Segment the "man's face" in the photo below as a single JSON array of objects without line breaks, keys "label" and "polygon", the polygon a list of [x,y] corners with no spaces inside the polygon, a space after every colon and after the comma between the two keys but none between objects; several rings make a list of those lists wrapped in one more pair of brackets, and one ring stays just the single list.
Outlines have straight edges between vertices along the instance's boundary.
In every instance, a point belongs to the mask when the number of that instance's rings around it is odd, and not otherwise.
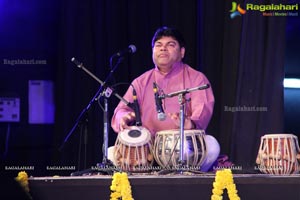
[{"label": "man's face", "polygon": [[154,64],[161,70],[166,69],[171,69],[173,64],[177,62],[180,62],[184,56],[185,51],[185,47],[180,48],[180,45],[174,38],[165,36],[155,42],[154,45],[152,49],[152,56]]}]

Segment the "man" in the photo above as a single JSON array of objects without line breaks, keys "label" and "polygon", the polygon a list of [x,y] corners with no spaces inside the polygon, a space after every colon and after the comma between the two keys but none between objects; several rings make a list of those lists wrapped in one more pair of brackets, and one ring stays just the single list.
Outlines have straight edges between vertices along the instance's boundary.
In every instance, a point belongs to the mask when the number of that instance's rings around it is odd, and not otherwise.
[{"label": "man", "polygon": [[[180,32],[175,29],[167,27],[162,27],[157,30],[152,40],[152,57],[155,67],[141,75],[132,82],[132,87],[129,88],[124,96],[127,101],[133,102],[133,88],[135,89],[138,103],[139,103],[142,126],[148,129],[153,136],[159,131],[165,130],[180,129],[180,119],[179,115],[180,109],[180,105],[177,96],[163,99],[163,109],[167,115],[165,120],[159,119],[157,116],[156,104],[153,89],[153,83],[156,83],[160,91],[166,94],[207,84],[210,83],[203,73],[197,71],[182,61],[185,54],[185,42]],[[184,129],[188,130],[193,129],[206,129],[213,113],[214,99],[212,88],[202,90],[193,91],[185,95],[187,100],[185,110],[185,114]],[[133,123],[136,119],[135,112],[121,101],[116,108],[112,120],[112,127],[116,133],[130,128]],[[211,136],[204,136],[207,146],[211,143],[212,154],[208,154],[205,164],[200,170],[206,171],[213,163],[217,159],[220,149],[219,145],[215,139]]]}]

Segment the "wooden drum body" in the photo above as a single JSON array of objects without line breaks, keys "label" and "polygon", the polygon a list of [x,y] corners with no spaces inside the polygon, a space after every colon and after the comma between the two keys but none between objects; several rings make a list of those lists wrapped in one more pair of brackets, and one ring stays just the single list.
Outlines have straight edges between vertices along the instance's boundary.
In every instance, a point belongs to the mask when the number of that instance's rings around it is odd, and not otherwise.
[{"label": "wooden drum body", "polygon": [[[179,164],[180,152],[180,130],[167,130],[165,131],[161,131],[156,133],[154,145],[154,157],[156,161],[163,169],[168,168],[166,169],[174,168],[178,167],[180,163]],[[206,154],[206,148],[204,138],[205,132],[202,130],[184,130],[184,160],[186,161],[185,166],[191,167],[199,169],[201,165],[204,161]]]},{"label": "wooden drum body", "polygon": [[257,156],[256,163],[258,164],[258,168],[261,172],[269,174],[294,174],[299,172],[299,164],[300,154],[298,140],[297,136],[290,134],[268,134],[261,137],[261,141],[259,151]]},{"label": "wooden drum body", "polygon": [[119,133],[115,143],[114,158],[116,166],[120,168],[125,171],[149,171],[153,163],[153,157],[152,152],[153,144],[150,132],[146,128],[140,127],[136,127],[134,126]]}]

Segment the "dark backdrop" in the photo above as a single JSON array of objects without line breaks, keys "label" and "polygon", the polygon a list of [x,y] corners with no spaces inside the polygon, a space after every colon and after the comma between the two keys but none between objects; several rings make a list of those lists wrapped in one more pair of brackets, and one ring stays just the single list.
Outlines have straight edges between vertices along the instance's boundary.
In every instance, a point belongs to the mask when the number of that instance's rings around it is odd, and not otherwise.
[{"label": "dark backdrop", "polygon": [[[80,60],[94,73],[103,80],[108,73],[109,57],[118,50],[134,43],[138,49],[137,53],[127,58],[114,74],[115,82],[130,82],[134,78],[152,67],[150,40],[156,28],[163,25],[174,26],[180,29],[187,40],[187,57],[186,62],[195,68],[204,72],[211,81],[216,98],[216,106],[212,121],[207,131],[218,138],[222,148],[222,153],[229,155],[231,160],[244,169],[251,170],[254,164],[260,138],[263,134],[283,131],[283,88],[282,83],[284,75],[285,18],[274,18],[262,17],[261,13],[255,12],[233,19],[229,18],[229,11],[231,7],[231,2],[210,1],[191,1],[178,3],[173,1],[148,1],[144,2],[136,1],[91,1],[85,5],[65,3],[62,28],[61,48],[62,61],[68,61],[57,65],[66,72],[59,72],[58,85],[73,85],[61,91],[65,94],[59,95],[58,110],[63,110],[64,115],[58,114],[57,119],[63,118],[56,128],[57,132],[64,130],[65,134],[70,128],[79,112],[89,101],[97,89],[95,81],[76,68],[69,60],[73,55]],[[101,152],[100,148],[102,128],[101,110],[96,111],[92,110],[89,119],[89,147],[95,154],[89,154],[89,160],[100,159]],[[225,106],[231,107],[236,106],[265,107],[268,112],[229,112],[225,110]],[[76,144],[77,139],[74,137],[68,141],[70,145]],[[109,107],[113,109],[115,99],[111,99]],[[119,89],[118,93],[123,94],[124,90]],[[115,138],[112,131],[110,137]],[[63,134],[59,134],[60,142]],[[81,15],[76,15],[79,11]],[[65,102],[70,102],[67,106]]]},{"label": "dark backdrop", "polygon": [[[20,123],[14,123],[11,128],[10,151],[4,159],[6,165],[31,165],[38,166],[32,173],[37,175],[70,173],[66,171],[48,171],[45,165],[76,166],[76,170],[85,169],[102,161],[103,123],[103,112],[96,101],[92,104],[61,149],[65,137],[69,134],[79,115],[89,104],[99,88],[99,84],[70,61],[72,57],[77,58],[88,69],[100,79],[104,81],[110,71],[109,64],[110,56],[131,44],[137,45],[137,52],[125,58],[114,73],[110,84],[130,82],[136,77],[153,66],[151,58],[151,39],[156,29],[161,26],[172,26],[180,29],[187,41],[187,49],[186,62],[196,69],[205,73],[211,82],[216,101],[213,117],[207,132],[217,138],[221,146],[221,153],[228,155],[230,160],[246,172],[253,171],[261,135],[268,133],[279,133],[283,131],[283,88],[285,48],[285,17],[263,17],[260,12],[249,12],[233,19],[229,18],[231,7],[231,1],[207,1],[193,0],[189,1],[159,0],[146,1],[132,0],[123,1],[115,0],[100,0],[76,1],[72,0],[40,2],[32,0],[26,5],[5,4],[13,13],[5,12],[8,22],[2,19],[1,23],[8,29],[3,29],[1,43],[5,45],[1,50],[2,59],[35,58],[47,59],[47,64],[40,66],[12,66],[2,63],[1,83],[1,91],[4,95],[13,91],[26,102],[21,106],[22,116]],[[38,79],[53,80],[54,87],[56,111],[54,124],[46,125],[28,125],[26,80]],[[260,112],[232,112],[225,109],[239,106],[254,107],[264,107],[268,111]],[[109,100],[110,118],[118,101],[114,96]],[[110,146],[114,143],[116,135],[110,128]],[[127,86],[115,88],[118,93],[123,95]],[[2,122],[1,127],[3,139],[7,129],[6,124]],[[279,1],[260,1],[261,4],[266,3]],[[242,5],[243,1],[236,1]],[[22,43],[16,43],[17,39]]]}]

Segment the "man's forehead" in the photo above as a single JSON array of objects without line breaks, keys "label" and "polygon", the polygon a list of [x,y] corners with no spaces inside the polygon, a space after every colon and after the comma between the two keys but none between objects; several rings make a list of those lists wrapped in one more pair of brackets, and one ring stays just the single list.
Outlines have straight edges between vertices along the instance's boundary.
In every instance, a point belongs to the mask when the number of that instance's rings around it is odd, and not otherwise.
[{"label": "man's forehead", "polygon": [[173,42],[178,43],[178,41],[172,37],[170,36],[163,36],[163,37],[159,39],[154,43],[167,42],[165,43],[169,42]]}]

